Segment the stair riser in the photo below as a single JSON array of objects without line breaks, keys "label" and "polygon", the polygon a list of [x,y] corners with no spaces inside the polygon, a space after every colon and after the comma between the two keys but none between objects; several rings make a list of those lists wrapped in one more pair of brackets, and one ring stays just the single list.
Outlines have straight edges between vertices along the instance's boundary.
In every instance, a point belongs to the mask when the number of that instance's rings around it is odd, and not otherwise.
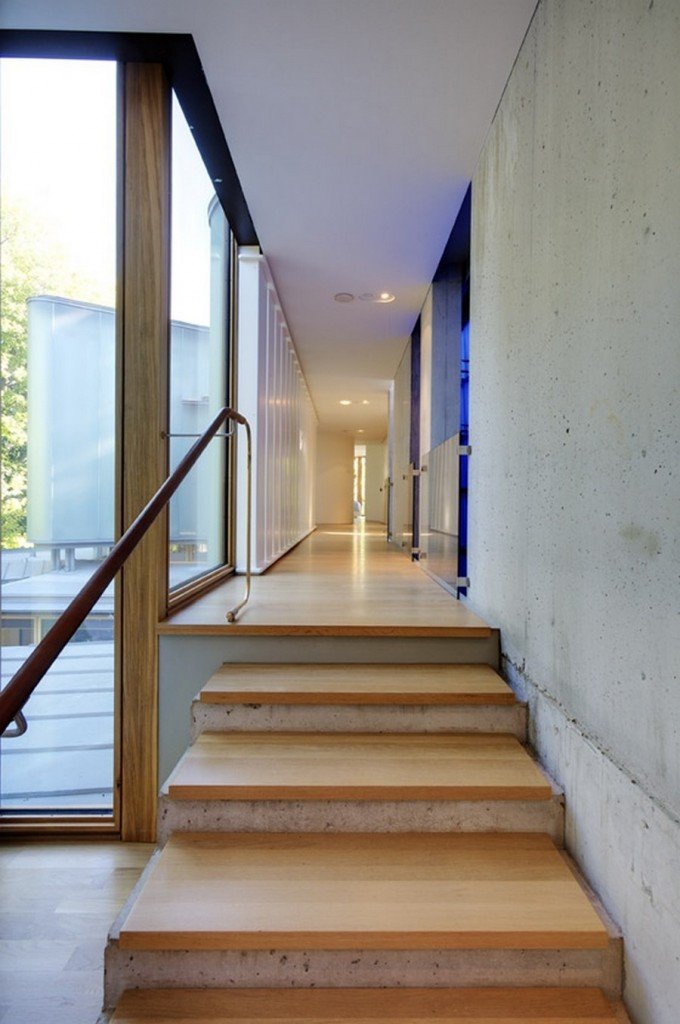
[{"label": "stair riser", "polygon": [[545,832],[559,847],[563,845],[564,806],[562,797],[556,796],[547,801],[226,801],[174,800],[165,795],[159,800],[158,843],[164,844],[172,832],[190,831],[203,832]]},{"label": "stair riser", "polygon": [[241,987],[333,987],[365,987],[552,986],[599,987],[612,997],[621,991],[621,941],[613,938],[605,950],[522,950],[332,951],[141,951],[121,950],[115,942],[108,945],[105,964],[105,1007],[112,1007],[126,988],[182,987],[220,988]]},{"label": "stair riser", "polygon": [[526,707],[520,704],[505,706],[454,706],[308,705],[241,704],[235,705],[210,704],[195,700],[192,709],[192,743],[203,731],[399,732],[416,732],[509,733],[524,741],[526,737]]}]

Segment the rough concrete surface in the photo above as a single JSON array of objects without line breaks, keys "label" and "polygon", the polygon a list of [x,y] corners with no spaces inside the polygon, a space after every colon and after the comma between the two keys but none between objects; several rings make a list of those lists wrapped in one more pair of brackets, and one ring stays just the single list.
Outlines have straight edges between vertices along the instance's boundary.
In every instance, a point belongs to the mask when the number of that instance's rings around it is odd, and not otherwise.
[{"label": "rough concrete surface", "polygon": [[502,706],[469,705],[465,706],[404,705],[332,705],[212,704],[195,701],[192,708],[192,742],[201,731],[252,731],[397,732],[449,732],[510,733],[523,740],[526,734],[526,707],[521,704]]},{"label": "rough concrete surface", "polygon": [[680,607],[680,469],[680,287],[680,135],[676,118],[680,94],[680,5],[672,0],[546,0],[540,3],[510,79],[473,179],[471,314],[470,607],[502,630],[504,650],[521,679],[537,685],[531,705],[538,723],[552,721],[535,731],[539,754],[566,790],[568,841],[624,930],[627,978],[625,994],[636,1024],[677,1024],[680,1001],[678,871],[680,859]]},{"label": "rough concrete surface", "polygon": [[163,845],[175,831],[203,831],[342,832],[545,832],[560,846],[563,841],[564,801],[558,794],[548,801],[354,801],[343,800],[275,801],[173,800],[164,793],[159,799],[157,841]]},{"label": "rough concrete surface", "polygon": [[263,951],[141,951],[121,950],[115,941],[107,947],[105,963],[105,1008],[112,1007],[126,988],[178,987],[280,987],[285,965],[286,987],[335,987],[340,979],[343,987],[424,987],[522,985],[597,986],[613,997],[618,994],[620,983],[620,940],[612,938],[607,948],[598,950],[446,950],[404,951],[355,950]]}]

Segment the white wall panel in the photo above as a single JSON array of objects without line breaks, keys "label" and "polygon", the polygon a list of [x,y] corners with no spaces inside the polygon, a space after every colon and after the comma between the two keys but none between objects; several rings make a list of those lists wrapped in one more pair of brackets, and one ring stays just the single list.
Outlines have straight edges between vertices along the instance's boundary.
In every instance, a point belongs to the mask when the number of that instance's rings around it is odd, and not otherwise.
[{"label": "white wall panel", "polygon": [[368,442],[365,446],[366,450],[365,499],[365,520],[387,524],[387,477],[388,473],[387,454],[387,447],[386,443]]},{"label": "white wall panel", "polygon": [[433,338],[433,291],[432,286],[428,292],[421,311],[420,346],[420,450],[421,454],[429,451],[431,446],[432,430],[432,360]]},{"label": "white wall panel", "polygon": [[318,523],[329,524],[351,524],[353,520],[353,477],[354,443],[353,438],[343,432],[333,432],[319,431],[317,439],[317,457],[316,480],[317,495],[316,510]]},{"label": "white wall panel", "polygon": [[[239,254],[239,299],[237,408],[250,422],[253,434],[253,515],[252,570],[259,573],[310,532],[314,525],[314,455],[316,444],[316,416],[266,261],[257,249],[243,248]],[[237,569],[244,572],[246,561],[245,527],[246,517],[246,473],[245,438],[240,436],[237,475]]]},{"label": "white wall panel", "polygon": [[412,479],[410,468],[411,392],[411,346],[409,342],[395,376],[393,396],[392,439],[392,541],[410,554],[413,527],[412,518]]}]

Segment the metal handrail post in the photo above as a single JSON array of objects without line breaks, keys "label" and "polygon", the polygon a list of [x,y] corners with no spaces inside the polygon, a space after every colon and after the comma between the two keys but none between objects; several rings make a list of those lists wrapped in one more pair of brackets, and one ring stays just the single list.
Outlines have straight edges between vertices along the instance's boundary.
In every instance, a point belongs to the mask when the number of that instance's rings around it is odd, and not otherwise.
[{"label": "metal handrail post", "polygon": [[251,544],[252,522],[252,446],[251,429],[248,421],[243,422],[246,432],[246,466],[247,472],[246,495],[246,588],[244,597],[240,603],[226,613],[226,620],[230,623],[234,623],[239,613],[249,600],[251,588]]}]

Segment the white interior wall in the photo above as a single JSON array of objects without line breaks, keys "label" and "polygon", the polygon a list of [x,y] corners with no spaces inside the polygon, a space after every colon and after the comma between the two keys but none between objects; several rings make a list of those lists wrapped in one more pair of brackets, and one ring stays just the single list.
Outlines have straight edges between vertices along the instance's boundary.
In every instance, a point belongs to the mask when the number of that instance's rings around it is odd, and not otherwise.
[{"label": "white interior wall", "polygon": [[351,524],[353,520],[353,471],[354,443],[351,435],[343,433],[319,431],[317,437],[316,468],[316,522],[322,524]]},{"label": "white interior wall", "polygon": [[387,523],[387,492],[386,481],[388,469],[387,464],[387,444],[378,442],[367,442],[365,446],[366,452],[365,495],[365,520],[382,523]]},{"label": "white interior wall", "polygon": [[432,359],[433,337],[433,290],[430,286],[420,314],[420,443],[421,463],[430,449],[432,432]]},{"label": "white interior wall", "polygon": [[624,932],[627,999],[635,1024],[677,1024],[680,1001],[680,615],[679,331],[680,145],[676,111],[680,94],[680,6],[669,0],[543,0],[521,51],[473,180],[471,331],[470,605],[502,632],[505,668],[521,695],[530,700],[538,754],[566,791],[568,845]]},{"label": "white interior wall", "polygon": [[393,513],[392,532],[392,542],[410,552],[412,540],[412,483],[410,473],[411,371],[411,358],[412,346],[408,343],[394,379],[392,408],[391,437],[393,457],[392,478],[392,509]]},{"label": "white interior wall", "polygon": [[[251,423],[253,446],[252,475],[253,484],[252,545],[252,570],[259,573],[306,536],[314,526],[314,494],[316,417],[266,260],[256,248],[244,247],[239,254],[239,299],[237,408]],[[246,521],[246,454],[244,433],[240,430],[237,475],[237,570],[244,571],[246,560],[246,541],[243,525]]]}]

